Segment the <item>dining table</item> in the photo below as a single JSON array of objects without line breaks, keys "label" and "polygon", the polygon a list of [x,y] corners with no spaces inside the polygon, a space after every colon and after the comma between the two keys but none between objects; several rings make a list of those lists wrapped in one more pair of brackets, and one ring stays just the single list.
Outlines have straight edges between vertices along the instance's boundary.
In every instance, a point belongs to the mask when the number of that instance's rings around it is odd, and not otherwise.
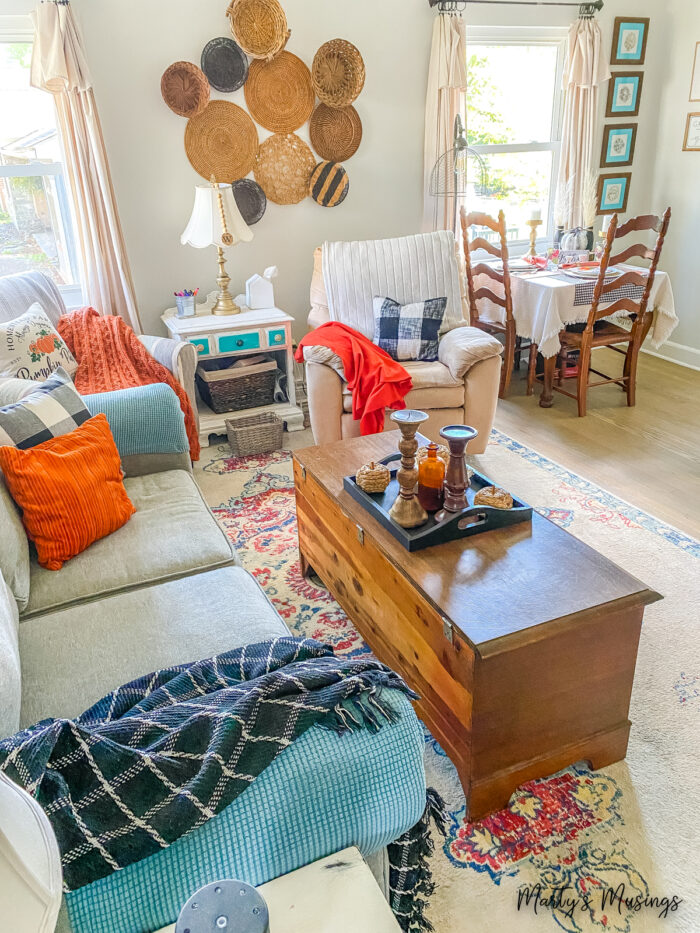
[{"label": "dining table", "polygon": [[[519,263],[513,259],[510,274],[513,315],[517,336],[533,342],[544,359],[544,383],[540,404],[544,407],[551,407],[553,394],[552,387],[556,361],[561,347],[559,335],[568,325],[586,323],[591,306],[596,278],[581,278],[570,271],[555,268],[539,269],[535,267],[519,268]],[[652,286],[648,305],[651,315],[647,341],[657,350],[669,337],[678,323],[670,279],[667,273],[657,269]],[[600,309],[624,297],[639,302],[643,293],[643,285],[625,285],[606,294],[606,303],[601,303]],[[484,320],[505,323],[505,309],[488,298],[481,298],[479,302],[479,317]],[[474,276],[474,289],[485,287],[497,295],[503,295],[503,285],[483,273]],[[621,272],[628,270],[643,274],[648,271],[641,265],[618,264],[615,268]],[[610,317],[619,324],[630,318],[623,311]],[[614,271],[606,282],[614,280]]]}]

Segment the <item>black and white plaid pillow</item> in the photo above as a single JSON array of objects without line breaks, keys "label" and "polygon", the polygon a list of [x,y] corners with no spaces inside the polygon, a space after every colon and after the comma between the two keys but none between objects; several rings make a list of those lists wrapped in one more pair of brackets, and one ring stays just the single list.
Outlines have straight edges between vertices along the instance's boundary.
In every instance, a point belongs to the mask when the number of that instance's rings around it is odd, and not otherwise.
[{"label": "black and white plaid pillow", "polygon": [[402,305],[389,298],[375,297],[373,301],[375,321],[374,343],[384,350],[396,361],[433,361],[438,359],[438,336],[446,308],[447,298],[443,297]]},{"label": "black and white plaid pillow", "polygon": [[31,448],[51,438],[68,433],[92,417],[65,370],[60,367],[38,387],[13,404],[0,408],[0,446],[11,446],[21,449]]}]

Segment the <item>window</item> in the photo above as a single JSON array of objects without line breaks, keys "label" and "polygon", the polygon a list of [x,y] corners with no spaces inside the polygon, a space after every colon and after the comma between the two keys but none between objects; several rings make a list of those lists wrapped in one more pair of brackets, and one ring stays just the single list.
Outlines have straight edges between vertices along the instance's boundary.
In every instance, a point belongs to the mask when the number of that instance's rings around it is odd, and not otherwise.
[{"label": "window", "polygon": [[469,158],[468,170],[470,182],[466,200],[467,208],[495,215],[502,209],[505,214],[510,243],[526,242],[529,238],[528,220],[536,210],[540,210],[543,223],[537,234],[542,238],[552,236],[552,212],[560,149],[562,97],[560,90],[565,48],[564,37],[559,29],[481,30],[475,27],[467,34],[467,140],[478,156]]},{"label": "window", "polygon": [[60,287],[67,304],[78,304],[80,299],[73,229],[63,170],[62,155],[53,102],[50,94],[30,87],[31,40],[20,34],[16,42],[5,33],[0,35],[0,275],[35,270],[45,273]]}]

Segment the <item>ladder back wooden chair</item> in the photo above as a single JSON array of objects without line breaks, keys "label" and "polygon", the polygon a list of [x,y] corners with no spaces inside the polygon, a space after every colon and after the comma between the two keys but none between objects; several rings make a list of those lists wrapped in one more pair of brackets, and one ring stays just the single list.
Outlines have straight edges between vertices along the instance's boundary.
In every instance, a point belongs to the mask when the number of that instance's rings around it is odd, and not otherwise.
[{"label": "ladder back wooden chair", "polygon": [[[667,208],[663,216],[643,215],[631,219],[619,226],[617,214],[613,215],[609,229],[591,304],[583,332],[564,330],[560,333],[561,350],[557,361],[544,361],[558,370],[556,383],[551,388],[577,400],[579,417],[586,415],[588,389],[607,384],[618,384],[626,393],[628,406],[634,406],[636,399],[636,376],[639,351],[651,327],[653,312],[648,305],[663,244],[670,223],[671,209]],[[607,347],[626,356],[621,377],[611,377],[592,367],[592,349]],[[571,350],[577,350],[579,354],[576,394],[566,391],[563,387],[562,361]],[[633,244],[612,255],[614,241],[633,232],[649,231],[657,232],[657,239],[652,249],[641,243]],[[606,283],[606,273],[610,267],[636,257],[651,261],[647,270],[637,272],[629,268],[621,275]],[[606,301],[606,295],[626,286],[637,286],[643,289],[640,300],[623,297],[601,307]],[[632,322],[631,328],[627,329],[603,319],[620,312],[627,312]],[[535,378],[535,363],[537,351],[536,345],[531,351],[531,358],[528,370],[528,394],[531,394]],[[589,382],[591,371],[602,378],[597,382]],[[552,400],[545,400],[544,407],[548,407]]]},{"label": "ladder back wooden chair", "polygon": [[[513,312],[506,225],[504,212],[500,211],[497,219],[481,212],[468,213],[463,206],[460,212],[467,282],[470,318],[470,324],[496,336],[503,335],[504,349],[499,392],[500,399],[507,395],[514,366],[519,366],[521,352],[531,346],[517,337]],[[477,304],[480,299],[487,299],[503,309],[503,321],[493,321],[480,317]],[[469,230],[477,227],[485,227],[497,234],[500,242],[500,247],[490,242],[482,235],[476,235],[470,241]],[[502,272],[495,268],[492,264],[484,261],[472,262],[472,253],[481,249],[502,262]],[[498,294],[490,288],[483,285],[476,289],[474,278],[482,273],[502,286],[502,293]]]}]

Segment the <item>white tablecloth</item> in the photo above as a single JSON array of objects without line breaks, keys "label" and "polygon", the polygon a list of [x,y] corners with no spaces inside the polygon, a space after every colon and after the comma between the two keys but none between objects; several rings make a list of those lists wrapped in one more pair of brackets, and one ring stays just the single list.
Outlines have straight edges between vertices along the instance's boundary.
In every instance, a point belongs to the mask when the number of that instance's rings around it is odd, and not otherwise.
[{"label": "white tablecloth", "polygon": [[[563,281],[555,270],[517,275],[511,272],[511,290],[516,331],[519,336],[535,342],[544,357],[557,355],[561,345],[558,336],[567,324],[584,323],[587,319],[590,305],[574,305],[576,284],[570,277]],[[670,280],[668,274],[657,270],[651,292],[649,307],[654,313],[649,339],[653,347],[657,348],[668,339],[678,323]],[[505,310],[488,299],[480,299],[478,303],[479,316],[487,320],[504,322]],[[496,294],[502,294],[502,286],[483,273],[475,277],[475,288],[486,287]],[[637,272],[645,271],[638,266],[620,266]]]}]

